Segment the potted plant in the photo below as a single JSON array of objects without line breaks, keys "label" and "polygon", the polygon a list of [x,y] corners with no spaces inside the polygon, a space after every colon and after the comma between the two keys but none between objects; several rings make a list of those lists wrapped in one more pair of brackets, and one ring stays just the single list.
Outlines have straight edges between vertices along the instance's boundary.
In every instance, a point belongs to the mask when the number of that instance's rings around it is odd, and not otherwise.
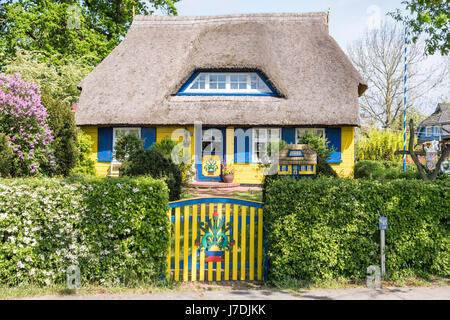
[{"label": "potted plant", "polygon": [[222,176],[223,182],[228,183],[232,183],[234,179],[234,169],[230,166],[223,165],[222,168]]}]

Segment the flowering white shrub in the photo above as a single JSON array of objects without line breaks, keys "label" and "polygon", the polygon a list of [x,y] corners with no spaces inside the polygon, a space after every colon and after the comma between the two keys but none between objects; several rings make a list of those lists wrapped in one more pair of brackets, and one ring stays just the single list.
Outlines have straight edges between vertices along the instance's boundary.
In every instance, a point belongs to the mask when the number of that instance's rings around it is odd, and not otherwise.
[{"label": "flowering white shrub", "polygon": [[105,282],[113,283],[155,278],[159,278],[166,268],[167,249],[169,244],[168,189],[163,181],[146,178],[131,179],[120,178],[116,179],[94,179],[74,181],[51,179],[28,179],[0,180],[0,283],[11,285],[32,284],[47,285],[66,282],[66,269],[71,265],[79,265],[81,272],[82,282],[95,283]]}]

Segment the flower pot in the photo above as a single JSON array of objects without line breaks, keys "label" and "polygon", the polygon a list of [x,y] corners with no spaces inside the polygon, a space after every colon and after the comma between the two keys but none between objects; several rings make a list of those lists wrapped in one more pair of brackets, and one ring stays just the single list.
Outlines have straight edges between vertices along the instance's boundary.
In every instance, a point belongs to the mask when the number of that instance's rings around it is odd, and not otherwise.
[{"label": "flower pot", "polygon": [[222,176],[223,180],[223,182],[228,183],[232,183],[234,179],[234,175],[232,174],[226,174]]}]

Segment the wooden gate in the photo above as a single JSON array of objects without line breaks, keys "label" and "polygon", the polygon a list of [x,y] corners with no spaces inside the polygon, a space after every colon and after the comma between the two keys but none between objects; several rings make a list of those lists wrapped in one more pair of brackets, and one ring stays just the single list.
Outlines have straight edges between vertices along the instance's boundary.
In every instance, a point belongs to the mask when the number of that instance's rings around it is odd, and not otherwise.
[{"label": "wooden gate", "polygon": [[169,215],[172,223],[171,240],[168,257],[168,275],[179,281],[216,281],[239,280],[261,280],[266,279],[266,267],[267,263],[263,262],[263,251],[265,256],[266,241],[264,232],[263,209],[263,203],[232,198],[219,197],[221,198],[198,198],[173,202],[169,203],[170,208]]}]

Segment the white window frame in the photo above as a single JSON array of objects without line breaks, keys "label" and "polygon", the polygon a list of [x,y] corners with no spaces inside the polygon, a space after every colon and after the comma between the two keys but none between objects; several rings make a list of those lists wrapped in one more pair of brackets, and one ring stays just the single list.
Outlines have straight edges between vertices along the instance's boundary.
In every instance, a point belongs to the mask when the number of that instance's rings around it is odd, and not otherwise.
[{"label": "white window frame", "polygon": [[[221,94],[225,93],[236,94],[273,94],[273,92],[269,86],[265,83],[258,73],[252,72],[200,72],[196,77],[189,86],[185,89],[183,93],[192,93],[215,94],[213,93]],[[210,89],[210,75],[219,76],[225,76],[226,78],[225,89]],[[239,85],[237,89],[231,89],[231,76],[246,76],[247,85],[247,89],[239,89]],[[198,80],[201,76],[205,76],[205,89],[192,89],[192,87]],[[258,87],[262,86],[262,88],[258,88],[254,89],[251,88],[251,75],[256,75],[258,82]]]},{"label": "white window frame", "polygon": [[426,126],[426,137],[431,137],[433,134],[433,126]]},{"label": "white window frame", "polygon": [[112,149],[113,153],[112,160],[113,163],[122,163],[115,159],[115,144],[119,136],[119,133],[126,130],[137,131],[138,137],[141,138],[141,128],[139,127],[117,127],[113,128],[113,145]]},{"label": "white window frame", "polygon": [[295,131],[295,143],[298,144],[300,139],[301,134],[308,131],[312,131],[316,136],[317,134],[317,132],[320,131],[322,137],[326,137],[325,132],[325,128],[314,127],[314,128],[308,128],[301,127],[303,128],[296,128]]},{"label": "white window frame", "polygon": [[[257,143],[265,143],[267,149],[267,144],[273,139],[271,139],[273,132],[277,131],[276,135],[278,135],[278,140],[281,141],[281,128],[272,128],[269,127],[265,128],[252,128],[252,162],[254,163],[258,163],[262,162],[262,160],[258,155],[257,146],[256,148]],[[266,131],[265,137],[261,138],[256,136],[258,135],[256,134],[258,130],[270,130],[269,139],[267,136],[267,132],[269,131]]]},{"label": "white window frame", "polygon": [[441,129],[440,131],[440,126],[433,126],[433,136],[438,137],[442,136],[441,135],[440,133]]}]

